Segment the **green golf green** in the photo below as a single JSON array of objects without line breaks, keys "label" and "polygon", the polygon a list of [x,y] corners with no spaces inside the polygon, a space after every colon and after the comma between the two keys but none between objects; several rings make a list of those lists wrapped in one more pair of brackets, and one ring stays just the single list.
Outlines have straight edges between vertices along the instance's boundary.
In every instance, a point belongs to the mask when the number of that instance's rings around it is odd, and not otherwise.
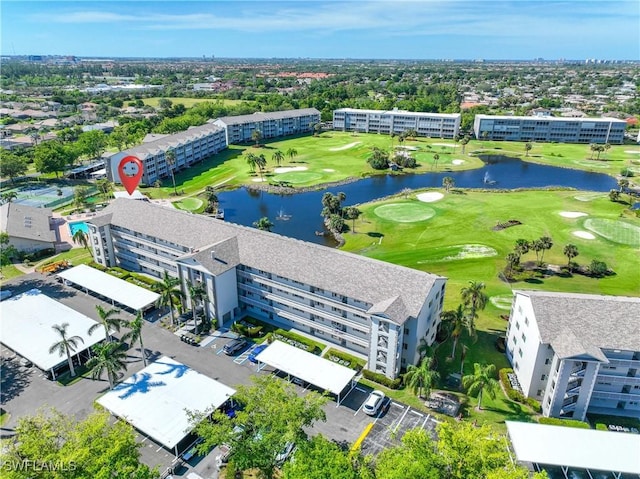
[{"label": "green golf green", "polygon": [[583,222],[584,228],[605,238],[613,242],[634,247],[640,247],[640,227],[623,221],[600,218],[588,218]]},{"label": "green golf green", "polygon": [[394,203],[382,205],[375,208],[374,213],[380,218],[392,221],[404,223],[410,223],[428,220],[429,219],[436,215],[436,211],[428,206],[418,203]]},{"label": "green golf green", "polygon": [[185,198],[173,204],[179,209],[190,211],[195,211],[202,207],[203,203],[202,199],[194,198]]},{"label": "green golf green", "polygon": [[298,184],[311,182],[319,179],[323,176],[321,173],[305,171],[292,171],[285,173],[279,174],[272,177],[272,181],[281,182],[286,182],[294,184]]}]

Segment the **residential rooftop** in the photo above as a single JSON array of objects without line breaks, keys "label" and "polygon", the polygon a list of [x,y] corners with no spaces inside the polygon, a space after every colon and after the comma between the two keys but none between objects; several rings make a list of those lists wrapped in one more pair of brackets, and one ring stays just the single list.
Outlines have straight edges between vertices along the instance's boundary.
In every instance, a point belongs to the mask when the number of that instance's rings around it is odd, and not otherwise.
[{"label": "residential rooftop", "polygon": [[509,120],[525,120],[548,121],[554,121],[566,123],[567,122],[608,122],[626,124],[626,121],[614,118],[606,117],[564,117],[542,116],[521,116],[499,115],[476,114],[475,119],[486,119]]},{"label": "residential rooftop", "polygon": [[[425,299],[439,276],[322,246],[204,216],[143,202],[115,199],[102,213],[89,221],[94,225],[110,224],[125,228],[188,248],[194,254],[182,256],[181,261],[186,260],[191,256],[216,271],[225,271],[235,260],[242,264],[365,302],[377,312],[384,312],[393,322],[402,323],[410,317],[417,317]],[[219,259],[213,267],[210,251]],[[198,254],[207,251],[206,259]]]},{"label": "residential rooftop", "polygon": [[443,113],[421,112],[415,112],[395,109],[391,110],[379,110],[365,109],[343,108],[334,110],[334,112],[366,113],[374,114],[414,116],[415,117],[451,118],[457,118],[462,115],[459,113]]},{"label": "residential rooftop", "polygon": [[563,358],[587,354],[606,362],[602,349],[633,351],[640,351],[640,297],[630,297],[520,290],[514,292],[530,298],[540,333],[542,343],[551,344],[557,355]]},{"label": "residential rooftop", "polygon": [[47,208],[40,208],[9,202],[0,206],[0,230],[7,233],[10,237],[20,238],[48,242],[56,242],[56,237],[55,231],[51,230],[50,223],[50,219],[52,215],[52,210]]},{"label": "residential rooftop", "polygon": [[284,119],[298,117],[302,117],[310,115],[320,115],[320,112],[314,108],[306,108],[302,109],[298,109],[269,112],[257,112],[253,114],[246,115],[230,116],[217,118],[222,122],[228,125],[244,124],[263,121]]}]

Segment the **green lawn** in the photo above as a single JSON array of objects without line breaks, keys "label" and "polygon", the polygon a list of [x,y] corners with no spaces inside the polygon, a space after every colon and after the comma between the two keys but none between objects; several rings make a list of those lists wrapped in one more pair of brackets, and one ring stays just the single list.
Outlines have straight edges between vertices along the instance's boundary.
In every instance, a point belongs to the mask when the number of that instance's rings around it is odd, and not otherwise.
[{"label": "green lawn", "polygon": [[93,260],[90,249],[86,249],[82,247],[77,248],[73,248],[70,250],[39,261],[35,266],[37,269],[45,265],[59,261],[66,260],[70,261],[72,265],[87,264]]},{"label": "green lawn", "polygon": [[4,282],[16,277],[23,275],[24,273],[17,268],[12,264],[11,264],[0,267],[0,283],[4,283]]},{"label": "green lawn", "polygon": [[[167,99],[171,101],[173,105],[178,104],[183,104],[186,108],[190,108],[198,103],[209,102],[221,103],[226,106],[231,105],[235,105],[243,103],[251,103],[244,100],[221,99],[213,98],[199,98],[177,97],[168,97]],[[162,97],[154,97],[143,99],[144,104],[152,107],[157,108]]]}]

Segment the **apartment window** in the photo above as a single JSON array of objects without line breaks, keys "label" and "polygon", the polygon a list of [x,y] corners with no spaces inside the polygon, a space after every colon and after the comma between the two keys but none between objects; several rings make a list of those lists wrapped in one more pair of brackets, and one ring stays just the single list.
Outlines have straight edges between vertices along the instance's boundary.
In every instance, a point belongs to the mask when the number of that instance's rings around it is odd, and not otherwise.
[{"label": "apartment window", "polygon": [[529,325],[529,321],[527,317],[525,317],[525,325],[529,326],[527,325]]},{"label": "apartment window", "polygon": [[408,335],[410,331],[409,330],[408,328],[404,328],[404,334]]},{"label": "apartment window", "polygon": [[524,333],[523,332],[522,337],[523,342],[526,342],[526,337]]},{"label": "apartment window", "polygon": [[516,360],[514,367],[514,368],[516,371],[519,370],[519,364]]},{"label": "apartment window", "polygon": [[538,391],[537,389],[536,396],[538,396],[538,397],[542,395],[542,390],[539,389]]},{"label": "apartment window", "polygon": [[408,347],[407,343],[403,343],[403,349],[406,350],[408,349]]},{"label": "apartment window", "polygon": [[544,373],[541,377],[541,379],[543,382],[546,378],[546,376]]},{"label": "apartment window", "polygon": [[520,329],[520,326],[518,321],[516,321],[515,325],[518,330]]},{"label": "apartment window", "polygon": [[545,358],[545,365],[549,365],[551,362],[551,358],[547,358],[546,360]]},{"label": "apartment window", "polygon": [[518,308],[518,312],[521,313],[522,313],[522,308],[519,304]]},{"label": "apartment window", "polygon": [[523,354],[521,348],[519,348],[518,351],[519,356],[522,357],[523,357]]}]

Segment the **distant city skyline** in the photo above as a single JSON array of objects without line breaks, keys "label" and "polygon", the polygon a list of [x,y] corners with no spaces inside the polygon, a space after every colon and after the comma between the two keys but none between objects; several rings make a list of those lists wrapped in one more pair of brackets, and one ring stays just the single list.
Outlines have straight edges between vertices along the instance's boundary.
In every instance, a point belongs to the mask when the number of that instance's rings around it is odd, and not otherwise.
[{"label": "distant city skyline", "polygon": [[574,1],[524,0],[420,0],[394,2],[385,0],[315,1],[167,1],[49,1],[1,0],[1,55],[73,55],[85,57],[130,57],[323,58],[404,59],[481,59],[528,60],[539,58],[549,60],[568,59],[640,60],[640,3],[636,0],[590,0]]}]

